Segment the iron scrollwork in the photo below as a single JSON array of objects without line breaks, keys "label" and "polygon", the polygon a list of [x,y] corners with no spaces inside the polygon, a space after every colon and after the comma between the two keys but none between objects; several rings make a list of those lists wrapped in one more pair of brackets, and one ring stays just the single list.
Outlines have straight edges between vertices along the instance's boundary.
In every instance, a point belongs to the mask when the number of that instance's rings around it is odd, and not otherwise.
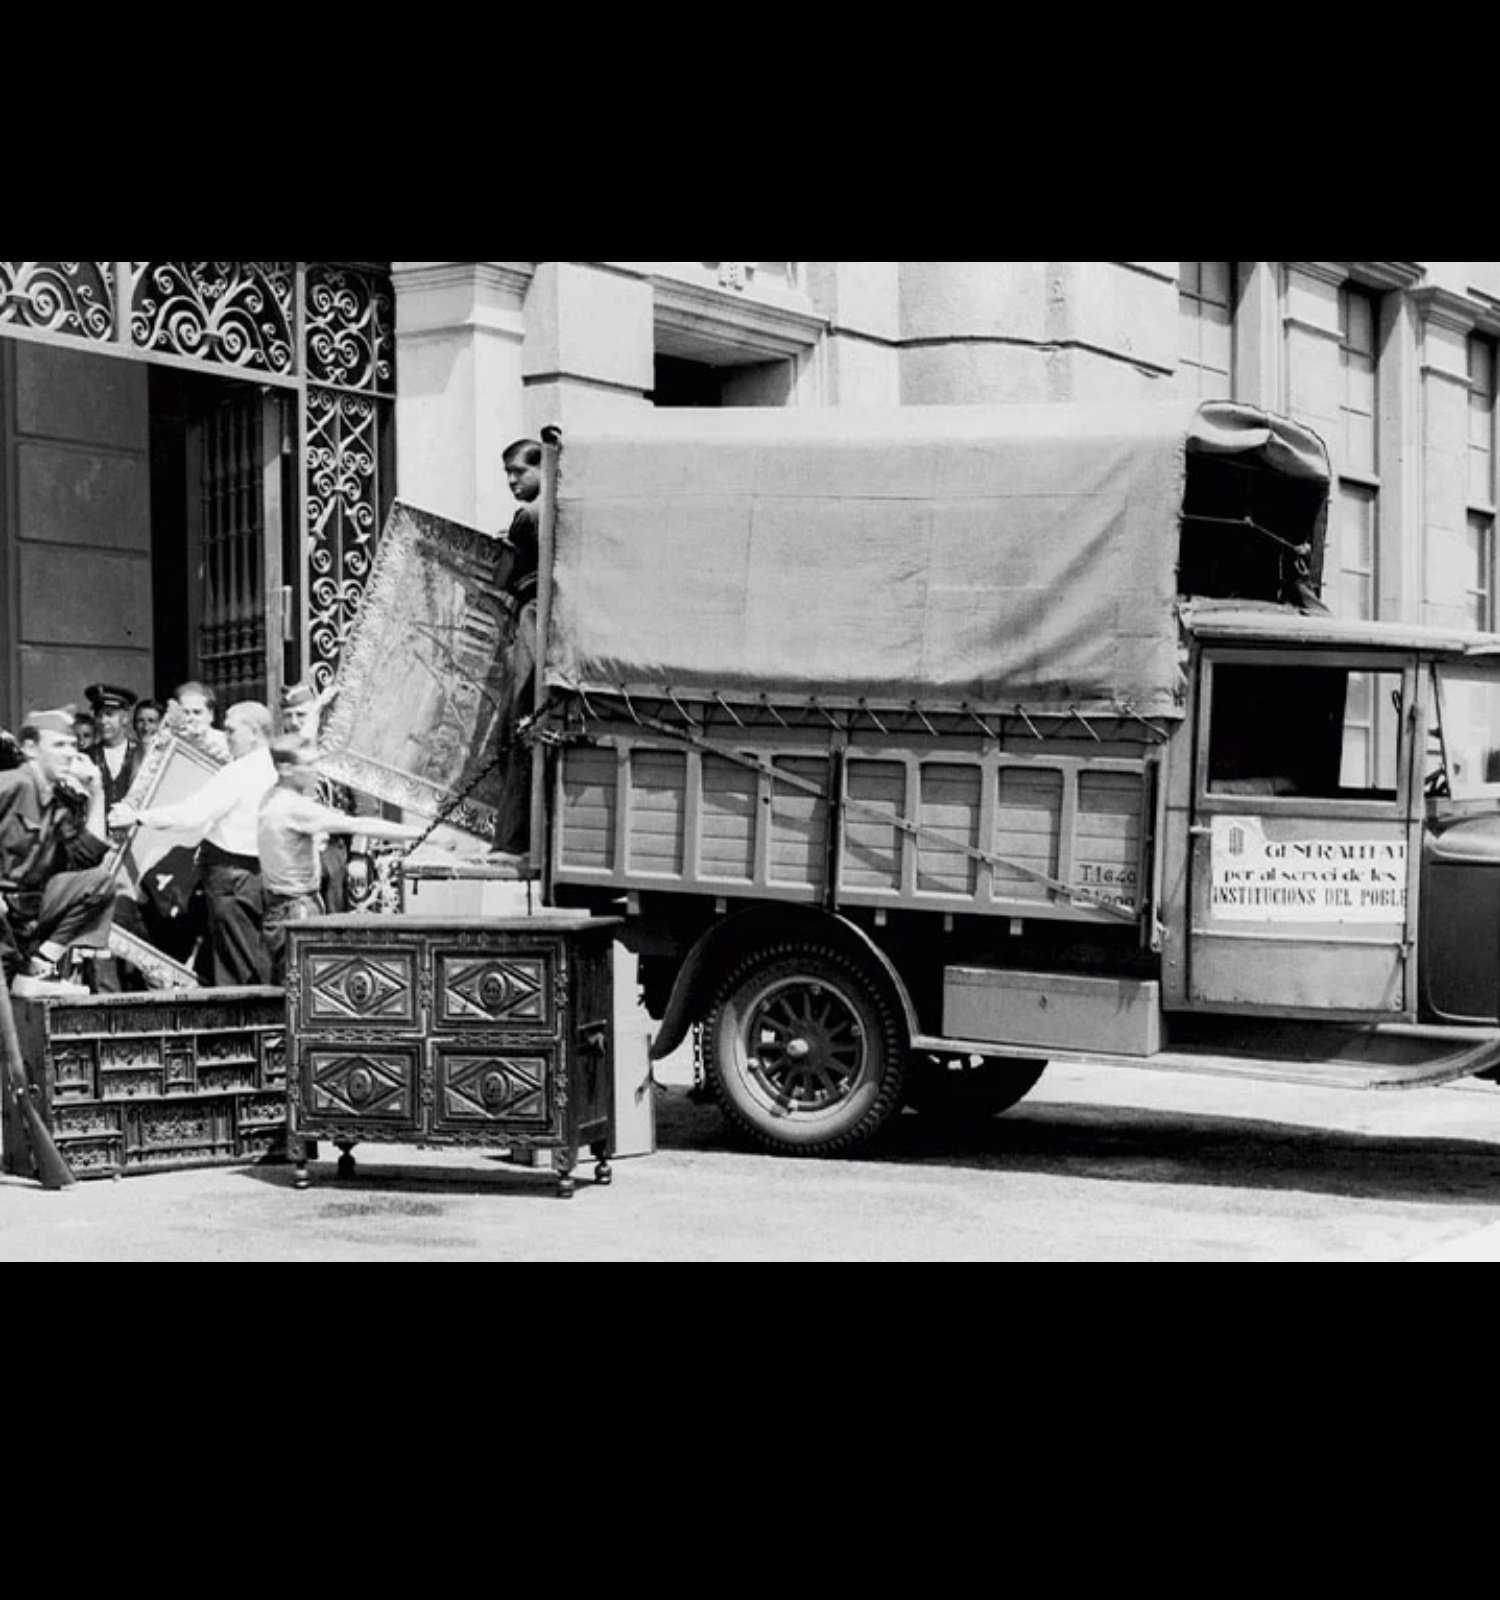
[{"label": "iron scrollwork", "polygon": [[386,464],[396,388],[396,298],[383,263],[134,261],[128,262],[0,262],[0,326],[99,344],[122,340],[139,353],[166,356],[204,370],[270,377],[301,388],[304,403],[303,520],[310,555],[306,581],[309,652],[306,673],[321,690],[330,686],[362,599],[391,487]]},{"label": "iron scrollwork", "polygon": [[113,262],[0,261],[0,322],[27,329],[80,336],[95,341],[109,341],[115,330]]},{"label": "iron scrollwork", "polygon": [[296,270],[293,262],[133,262],[129,297],[131,338],[139,348],[206,360],[242,369],[288,375],[296,371]]},{"label": "iron scrollwork", "polygon": [[393,393],[395,378],[395,331],[394,298],[388,283],[374,274],[331,263],[308,263],[306,288],[307,352],[306,372],[311,383],[387,395]]},{"label": "iron scrollwork", "polygon": [[380,515],[379,450],[380,408],[374,399],[316,387],[307,393],[306,522],[310,545],[310,676],[319,689],[327,689],[334,680],[342,648],[357,615],[373,564]]}]

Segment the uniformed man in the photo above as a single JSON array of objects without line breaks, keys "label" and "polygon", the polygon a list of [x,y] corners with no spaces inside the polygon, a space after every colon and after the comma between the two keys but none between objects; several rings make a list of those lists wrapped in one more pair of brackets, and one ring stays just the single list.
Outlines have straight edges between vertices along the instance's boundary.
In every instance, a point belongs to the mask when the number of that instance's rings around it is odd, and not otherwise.
[{"label": "uniformed man", "polygon": [[104,790],[106,812],[127,798],[134,785],[142,757],[141,747],[133,737],[132,715],[136,704],[136,696],[128,690],[105,684],[97,684],[88,688],[86,695],[93,710],[99,733],[99,740],[91,755],[100,772]]},{"label": "uniformed man", "polygon": [[79,756],[70,710],[31,713],[20,733],[23,765],[0,775],[0,957],[6,983],[17,985],[17,993],[54,993],[63,960],[72,948],[106,948],[113,919],[114,877],[102,865],[107,855],[102,782],[94,765]]}]

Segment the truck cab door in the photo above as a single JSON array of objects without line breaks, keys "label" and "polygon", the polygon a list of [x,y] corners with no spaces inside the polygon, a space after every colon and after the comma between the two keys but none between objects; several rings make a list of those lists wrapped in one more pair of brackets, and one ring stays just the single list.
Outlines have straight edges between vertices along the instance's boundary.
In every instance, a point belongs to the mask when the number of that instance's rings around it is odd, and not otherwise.
[{"label": "truck cab door", "polygon": [[1434,663],[1425,681],[1429,691],[1423,782],[1425,809],[1420,947],[1422,1020],[1440,1024],[1493,1026],[1500,1021],[1500,659],[1486,651],[1469,658]]},{"label": "truck cab door", "polygon": [[1195,1010],[1336,1020],[1402,1020],[1416,1015],[1416,977],[1410,957],[1420,849],[1420,796],[1413,798],[1418,675],[1413,657],[1296,650],[1212,649],[1200,661],[1188,949],[1188,1000]]}]

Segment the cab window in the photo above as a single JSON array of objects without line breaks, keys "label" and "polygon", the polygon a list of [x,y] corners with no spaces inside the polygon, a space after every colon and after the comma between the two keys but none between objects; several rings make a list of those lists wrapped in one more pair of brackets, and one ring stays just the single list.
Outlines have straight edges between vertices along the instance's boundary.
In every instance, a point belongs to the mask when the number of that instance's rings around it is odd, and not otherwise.
[{"label": "cab window", "polygon": [[1426,785],[1429,796],[1465,801],[1500,799],[1500,664],[1488,663],[1445,665],[1434,669],[1436,714],[1428,754]]},{"label": "cab window", "polygon": [[1400,671],[1362,671],[1339,666],[1217,664],[1213,668],[1208,784],[1209,795],[1268,799],[1285,798],[1392,802],[1398,798],[1403,677]]}]

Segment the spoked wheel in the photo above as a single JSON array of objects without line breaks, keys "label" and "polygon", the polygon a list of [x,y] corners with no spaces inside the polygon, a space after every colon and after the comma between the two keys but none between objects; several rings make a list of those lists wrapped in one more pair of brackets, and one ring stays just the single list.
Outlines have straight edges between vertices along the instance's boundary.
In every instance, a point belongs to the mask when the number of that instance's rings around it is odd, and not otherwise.
[{"label": "spoked wheel", "polygon": [[903,1030],[884,987],[868,968],[830,948],[792,944],[765,951],[744,961],[722,985],[704,1028],[705,1063],[714,1093],[729,1119],[763,1146],[791,1155],[822,1157],[844,1154],[870,1139],[900,1106],[906,1053]]},{"label": "spoked wheel", "polygon": [[957,1122],[992,1118],[1015,1107],[1033,1091],[1046,1072],[1047,1062],[1011,1060],[973,1056],[947,1056],[915,1054],[909,1064],[906,1085],[906,1103],[925,1117]]}]

